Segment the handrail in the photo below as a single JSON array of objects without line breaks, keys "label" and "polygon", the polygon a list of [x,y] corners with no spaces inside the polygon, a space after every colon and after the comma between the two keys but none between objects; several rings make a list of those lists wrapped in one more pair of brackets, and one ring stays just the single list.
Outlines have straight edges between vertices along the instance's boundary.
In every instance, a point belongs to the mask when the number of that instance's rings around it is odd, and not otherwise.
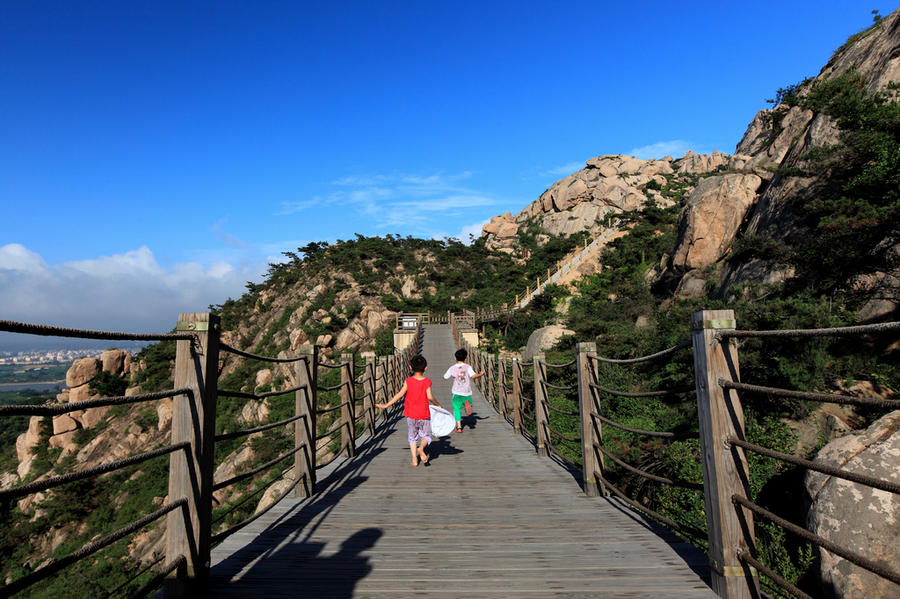
[{"label": "handrail", "polygon": [[191,341],[195,339],[194,333],[143,334],[105,331],[59,327],[47,325],[39,325],[28,323],[4,320],[0,320],[0,331],[32,335],[103,340],[153,341],[184,340]]},{"label": "handrail", "polygon": [[193,395],[193,390],[189,388],[182,388],[173,390],[130,396],[106,397],[80,401],[62,405],[52,406],[24,406],[20,405],[0,406],[0,417],[5,416],[54,416],[99,407],[105,407],[152,401],[180,395]]},{"label": "handrail", "polygon": [[[534,389],[534,412],[526,417],[532,419],[533,440],[540,456],[552,455],[577,468],[579,464],[571,458],[571,445],[554,447],[550,440],[562,439],[569,443],[581,443],[584,490],[590,495],[598,490],[618,496],[628,504],[677,531],[700,538],[707,537],[710,545],[710,561],[718,564],[712,575],[716,577],[727,571],[743,571],[751,577],[773,575],[772,583],[787,589],[797,589],[748,554],[723,554],[721,548],[743,542],[754,548],[752,515],[757,508],[744,512],[714,507],[732,482],[722,479],[716,481],[719,495],[710,497],[712,490],[698,482],[674,480],[633,467],[603,445],[600,426],[607,425],[634,434],[658,438],[666,442],[700,439],[704,461],[704,477],[721,478],[719,470],[735,469],[724,462],[738,460],[739,481],[749,477],[743,451],[748,451],[891,493],[900,493],[900,484],[807,460],[772,450],[744,441],[742,411],[735,392],[748,392],[813,401],[821,401],[888,410],[900,408],[899,400],[794,391],[744,383],[731,379],[727,370],[700,370],[711,364],[729,364],[734,373],[738,371],[737,346],[723,341],[733,337],[820,337],[826,335],[869,335],[900,330],[900,323],[799,331],[742,331],[735,329],[732,311],[709,311],[692,316],[692,338],[660,352],[634,359],[614,360],[597,356],[594,344],[577,343],[576,360],[562,364],[549,364],[542,355],[535,356],[533,362],[523,362],[515,355],[508,364],[501,358],[496,381],[490,375],[477,382],[486,398],[503,415],[509,407],[515,434],[524,434],[526,407],[530,404],[525,389]],[[706,493],[707,509],[711,504],[718,514],[740,516],[741,523],[721,524],[707,511],[709,534],[677,523],[629,498],[610,483],[604,472],[603,458],[607,458],[626,472],[650,481]],[[660,397],[697,392],[702,431],[650,431],[626,426],[600,414],[600,401],[603,393],[618,397]],[[610,389],[600,384],[598,364],[629,365],[659,359],[689,347],[693,349],[696,372],[696,384],[657,391],[631,393]],[[579,393],[579,411],[564,410],[554,405],[546,394],[550,390]],[[548,420],[551,414],[558,418],[580,418],[583,436],[579,439],[564,434]],[[576,364],[578,384],[560,385],[547,381],[547,370],[565,368]],[[466,343],[460,343],[468,348],[479,370],[492,371],[499,360]],[[751,535],[745,542],[733,537],[723,541],[718,532],[726,530]],[[718,424],[703,425],[704,419],[712,418],[707,406],[719,411]],[[535,378],[526,380],[522,375],[525,366],[533,366]],[[875,569],[875,573],[889,579],[896,574]],[[729,352],[726,358],[709,358],[715,352]],[[715,429],[727,423],[723,433]],[[804,530],[793,525],[787,531]],[[733,424],[738,433],[728,430]]]}]

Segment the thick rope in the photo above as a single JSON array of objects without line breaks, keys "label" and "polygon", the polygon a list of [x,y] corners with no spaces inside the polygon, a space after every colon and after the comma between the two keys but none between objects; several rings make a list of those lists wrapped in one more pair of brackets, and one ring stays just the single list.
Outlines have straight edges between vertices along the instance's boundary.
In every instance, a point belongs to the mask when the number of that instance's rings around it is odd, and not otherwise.
[{"label": "thick rope", "polygon": [[889,410],[900,409],[900,400],[893,400],[864,397],[854,397],[835,394],[815,393],[804,392],[754,385],[719,379],[718,383],[721,388],[758,393],[804,400],[826,402],[844,405],[852,405],[881,408]]},{"label": "thick rope", "polygon": [[689,339],[675,346],[651,355],[632,359],[612,359],[595,356],[588,356],[589,358],[600,362],[612,364],[634,364],[649,361],[675,352],[679,350],[692,345],[692,340]]},{"label": "thick rope", "polygon": [[280,391],[274,391],[257,394],[222,390],[218,391],[218,395],[222,397],[227,397],[242,398],[258,400],[270,397],[284,395],[302,390],[307,390],[307,385],[303,385]]},{"label": "thick rope", "polygon": [[812,470],[895,494],[900,494],[900,483],[895,483],[853,472],[843,469],[812,461],[779,452],[732,437],[727,435],[726,443],[738,446],[750,451]]},{"label": "thick rope", "polygon": [[707,534],[692,527],[680,524],[637,502],[630,498],[614,486],[599,473],[595,472],[597,479],[617,497],[635,509],[644,513],[657,520],[671,529],[691,536],[695,538],[702,539],[707,538]]},{"label": "thick rope", "polygon": [[658,397],[685,393],[696,392],[695,386],[685,386],[664,390],[648,392],[632,393],[618,391],[600,386],[600,385],[589,381],[589,387],[595,389],[599,390],[614,396],[639,398],[642,397]]},{"label": "thick rope", "polygon": [[597,413],[592,411],[591,416],[607,424],[620,429],[637,434],[660,438],[681,440],[682,439],[699,439],[699,432],[692,431],[678,432],[666,432],[652,431],[637,429],[625,426],[607,418]]},{"label": "thick rope", "polygon": [[574,416],[579,416],[581,412],[575,411],[568,411],[559,409],[553,406],[547,401],[544,401],[541,403],[551,410],[557,413],[565,415]]},{"label": "thick rope", "polygon": [[5,586],[0,589],[0,598],[5,598],[19,592],[104,548],[136,531],[166,514],[188,504],[187,499],[182,498],[138,520],[133,523],[114,532],[94,542],[87,544],[81,549],[65,557],[55,561]]},{"label": "thick rope", "polygon": [[668,485],[687,489],[703,491],[704,488],[702,484],[674,480],[654,475],[630,465],[625,462],[598,444],[593,442],[593,447],[611,459],[617,464],[629,471],[635,474],[660,483]]},{"label": "thick rope", "polygon": [[566,363],[555,365],[557,364],[553,364],[546,362],[541,362],[546,366],[550,368],[559,369],[569,367],[575,364],[577,360],[573,359],[572,361]]},{"label": "thick rope", "polygon": [[814,329],[805,329],[760,331],[724,329],[715,334],[715,339],[720,340],[728,338],[752,338],[775,337],[791,337],[795,338],[806,337],[847,336],[873,334],[878,334],[887,332],[900,331],[900,322],[891,322],[878,324],[834,328]]},{"label": "thick rope", "polygon": [[256,468],[213,485],[213,491],[229,486],[263,471],[277,464],[298,452],[307,446],[304,444]]},{"label": "thick rope", "polygon": [[739,550],[737,556],[739,560],[753,567],[770,579],[779,587],[800,599],[814,599],[780,576],[750,555],[750,552],[744,548]]},{"label": "thick rope", "polygon": [[170,340],[195,340],[196,336],[192,333],[148,334],[126,333],[57,327],[46,325],[40,325],[4,320],[0,320],[0,331],[43,336],[108,340],[161,341]]},{"label": "thick rope", "polygon": [[187,450],[191,447],[188,441],[100,465],[92,468],[66,474],[0,491],[0,501],[2,501],[35,493],[51,488],[76,481],[94,477],[105,473],[117,470],[183,449]]},{"label": "thick rope", "polygon": [[248,435],[278,427],[278,426],[285,425],[302,418],[307,418],[307,414],[301,414],[290,418],[273,423],[264,425],[254,428],[227,433],[215,436],[215,442],[219,442]]},{"label": "thick rope", "polygon": [[833,553],[862,568],[874,573],[895,583],[900,585],[900,574],[879,564],[874,561],[859,555],[828,540],[790,522],[772,513],[743,497],[738,495],[732,495],[732,502],[741,505],[761,517]]},{"label": "thick rope", "polygon": [[[264,509],[238,524],[226,530],[211,537],[211,544],[215,545],[237,531],[246,526],[265,514],[284,498],[302,481],[306,479],[306,474],[303,474],[287,489],[267,506]],[[273,484],[277,481],[272,481]]]},{"label": "thick rope", "polygon": [[253,354],[235,348],[224,343],[220,343],[219,346],[221,350],[252,359],[275,363],[290,363],[308,359],[307,356],[303,356],[292,358],[275,358]]},{"label": "thick rope", "polygon": [[544,427],[551,433],[567,441],[575,443],[580,443],[581,439],[579,438],[571,438],[565,435],[549,426],[550,425],[544,422]]},{"label": "thick rope", "polygon": [[167,566],[146,584],[128,599],[142,599],[148,595],[153,590],[162,584],[167,576],[177,569],[186,564],[186,558],[182,555],[177,558]]},{"label": "thick rope", "polygon": [[193,390],[189,388],[182,388],[173,390],[140,395],[99,398],[75,402],[67,404],[54,406],[0,406],[0,416],[51,416],[99,407],[113,406],[152,401],[179,395],[193,395]]}]

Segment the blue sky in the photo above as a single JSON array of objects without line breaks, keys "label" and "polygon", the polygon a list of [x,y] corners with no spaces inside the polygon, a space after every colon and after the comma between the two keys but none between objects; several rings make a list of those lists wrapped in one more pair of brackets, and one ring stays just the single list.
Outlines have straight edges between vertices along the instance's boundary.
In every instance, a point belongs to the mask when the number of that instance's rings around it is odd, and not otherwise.
[{"label": "blue sky", "polygon": [[0,7],[0,319],[139,332],[169,331],[180,312],[193,312],[242,294],[247,281],[260,282],[269,264],[308,242],[387,234],[467,238],[493,215],[521,210],[557,180],[581,168],[585,160],[604,154],[629,154],[644,158],[712,152],[732,153],[754,115],[779,88],[816,74],[848,36],[871,24],[873,8],[887,16],[897,5],[833,0],[778,2],[434,2],[355,1],[317,2],[76,2],[7,0]]}]

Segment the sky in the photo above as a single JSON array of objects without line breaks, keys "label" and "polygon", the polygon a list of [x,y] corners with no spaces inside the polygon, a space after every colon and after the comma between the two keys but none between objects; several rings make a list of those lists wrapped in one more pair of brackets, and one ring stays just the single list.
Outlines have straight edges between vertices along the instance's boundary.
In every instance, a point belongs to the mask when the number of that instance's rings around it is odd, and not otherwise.
[{"label": "sky", "polygon": [[[390,234],[470,240],[492,216],[520,211],[558,180],[583,168],[585,160],[610,153],[656,158],[694,153],[733,153],[751,119],[779,89],[818,74],[836,48],[872,22],[872,9],[888,16],[898,5],[877,0],[632,2],[526,0],[438,2],[360,1],[60,1],[4,0],[0,14],[0,319],[69,327],[145,333],[169,332],[182,312],[201,312],[245,293],[247,282],[262,283],[269,265],[310,242]],[[0,349],[11,337],[0,333]]]}]

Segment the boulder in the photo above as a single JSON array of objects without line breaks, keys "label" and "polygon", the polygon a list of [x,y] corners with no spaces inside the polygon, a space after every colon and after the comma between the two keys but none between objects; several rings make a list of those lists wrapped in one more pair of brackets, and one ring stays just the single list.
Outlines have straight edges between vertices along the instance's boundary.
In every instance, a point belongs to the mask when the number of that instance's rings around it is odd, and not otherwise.
[{"label": "boulder", "polygon": [[[854,552],[890,567],[900,562],[900,499],[897,495],[809,470],[804,479],[805,500],[808,508],[806,520],[808,530]],[[866,429],[852,432],[827,444],[816,457],[815,461],[900,484],[900,410],[887,414]],[[828,598],[871,599],[900,596],[899,586],[820,548],[819,579],[823,596]]]},{"label": "boulder", "polygon": [[575,335],[574,331],[557,326],[553,325],[535,330],[530,336],[522,357],[524,361],[530,361],[534,355],[542,352],[553,347],[563,335]]},{"label": "boulder", "polygon": [[52,417],[52,423],[53,435],[58,435],[77,430],[78,426],[78,422],[69,414],[62,414]]},{"label": "boulder", "polygon": [[271,383],[273,379],[273,373],[271,369],[264,369],[257,372],[255,382],[256,380],[256,387],[267,385]]},{"label": "boulder", "polygon": [[252,422],[267,422],[269,414],[269,409],[265,402],[262,401],[250,400],[243,408],[238,418],[239,422],[245,423]]},{"label": "boulder", "polygon": [[753,205],[762,180],[759,176],[752,174],[728,174],[705,179],[691,192],[679,218],[679,234],[672,260],[673,267],[690,270],[714,263],[721,259],[734,240],[746,216]]},{"label": "boulder", "polygon": [[18,460],[22,462],[33,455],[31,449],[37,446],[41,440],[41,423],[44,417],[38,416],[32,416],[29,421],[29,425],[27,430],[17,438],[16,447]]},{"label": "boulder", "polygon": [[159,431],[163,431],[171,423],[174,405],[174,400],[171,398],[165,398],[156,402],[156,409],[158,417],[158,423],[157,427]]},{"label": "boulder", "polygon": [[125,371],[126,357],[130,357],[127,351],[115,349],[111,349],[102,353],[100,358],[102,365],[102,370],[115,374],[119,374]]},{"label": "boulder", "polygon": [[92,379],[102,369],[102,361],[96,358],[83,358],[75,360],[67,372],[66,377],[66,385],[72,388],[84,385]]},{"label": "boulder", "polygon": [[84,384],[70,389],[69,394],[69,403],[77,402],[93,398],[95,394],[92,393],[88,384]]},{"label": "boulder", "polygon": [[101,422],[105,421],[107,414],[111,407],[109,406],[103,406],[101,407],[91,408],[78,413],[78,416],[73,413],[73,417],[80,422],[81,426],[86,429],[92,429],[98,425]]},{"label": "boulder", "polygon": [[308,342],[309,338],[308,334],[300,328],[298,328],[291,331],[289,337],[291,350],[295,350],[302,345]]}]

